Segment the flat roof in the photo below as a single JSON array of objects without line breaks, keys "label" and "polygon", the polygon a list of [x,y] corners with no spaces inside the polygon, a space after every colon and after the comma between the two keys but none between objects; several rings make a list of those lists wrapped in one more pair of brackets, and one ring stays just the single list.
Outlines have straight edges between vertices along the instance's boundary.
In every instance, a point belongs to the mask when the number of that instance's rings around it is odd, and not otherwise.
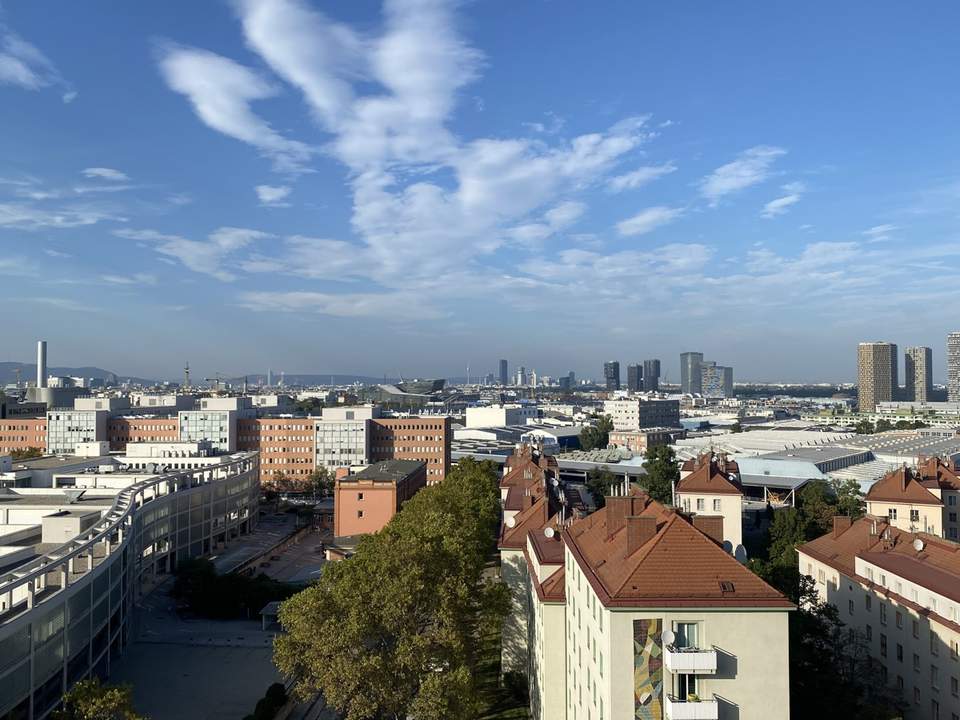
[{"label": "flat roof", "polygon": [[848,457],[869,451],[869,448],[859,447],[847,447],[832,445],[812,445],[786,449],[776,452],[760,455],[757,459],[772,460],[808,460],[815,463]]},{"label": "flat roof", "polygon": [[41,506],[49,506],[54,507],[68,505],[106,507],[112,506],[116,499],[114,495],[106,496],[101,495],[89,497],[86,494],[74,502],[65,494],[20,494],[8,488],[0,490],[0,505]]},{"label": "flat roof", "polygon": [[90,457],[53,455],[43,456],[43,457],[20,460],[13,461],[13,470],[20,470],[24,469],[33,470],[46,470],[72,466],[83,464],[95,465],[102,464],[98,461],[108,460],[113,462],[113,456],[107,455]]},{"label": "flat roof", "polygon": [[424,461],[408,460],[387,460],[374,463],[358,473],[342,478],[339,482],[346,482],[366,480],[398,482],[413,474],[426,465]]}]

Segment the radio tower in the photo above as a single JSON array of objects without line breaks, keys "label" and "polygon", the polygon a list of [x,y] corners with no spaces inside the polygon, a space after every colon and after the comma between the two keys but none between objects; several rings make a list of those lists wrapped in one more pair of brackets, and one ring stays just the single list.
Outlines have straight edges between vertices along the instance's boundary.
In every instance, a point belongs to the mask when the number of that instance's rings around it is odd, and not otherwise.
[{"label": "radio tower", "polygon": [[190,384],[190,373],[189,362],[187,361],[184,368],[184,388],[189,390]]}]

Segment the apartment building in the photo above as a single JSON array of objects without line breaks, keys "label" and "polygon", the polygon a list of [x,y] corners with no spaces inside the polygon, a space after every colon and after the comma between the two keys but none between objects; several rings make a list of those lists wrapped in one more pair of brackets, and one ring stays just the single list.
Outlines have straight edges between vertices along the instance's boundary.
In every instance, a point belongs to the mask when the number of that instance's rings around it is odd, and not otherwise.
[{"label": "apartment building", "polygon": [[820,598],[835,605],[843,621],[862,636],[869,653],[879,667],[877,679],[900,692],[907,706],[906,720],[960,720],[960,545],[927,533],[906,531],[888,522],[886,517],[867,516],[856,521],[843,517],[835,517],[833,531],[798,548],[799,571],[813,579]]},{"label": "apartment building", "polygon": [[451,462],[451,442],[452,436],[451,421],[449,417],[384,418],[372,419],[370,426],[370,454],[372,462],[392,459],[421,461],[426,464],[427,484],[433,484],[442,480],[450,470]]},{"label": "apartment building", "polygon": [[878,403],[896,400],[898,393],[898,368],[897,345],[886,342],[863,342],[858,345],[858,408],[861,413],[874,411]]},{"label": "apartment building", "polygon": [[746,562],[746,552],[742,542],[743,510],[744,493],[740,484],[737,464],[723,456],[707,453],[694,460],[691,468],[674,486],[674,506],[689,514],[699,517],[716,517],[722,520],[722,536],[724,548],[742,562]]},{"label": "apartment building", "polygon": [[696,719],[789,717],[788,600],[731,557],[721,548],[722,526],[717,518],[683,516],[641,494],[608,498],[604,508],[584,518],[567,515],[562,493],[547,478],[542,493],[527,492],[539,479],[528,462],[509,469],[502,482],[513,479],[507,493],[521,487],[522,508],[506,522],[500,538],[502,572],[513,602],[504,633],[504,668],[522,669],[529,677],[532,716],[538,720]]},{"label": "apartment building", "polygon": [[885,518],[891,526],[909,532],[921,532],[957,541],[960,531],[958,520],[960,489],[960,476],[955,467],[935,457],[922,460],[915,469],[904,466],[889,473],[875,483],[865,496],[867,513],[874,516]]},{"label": "apartment building", "polygon": [[604,414],[610,416],[615,430],[620,431],[636,431],[646,428],[664,427],[671,428],[680,426],[679,405],[679,400],[671,400],[640,398],[627,398],[604,401]]},{"label": "apartment building", "polygon": [[117,451],[124,451],[128,443],[149,442],[174,442],[179,441],[179,426],[177,417],[127,416],[117,416],[108,418],[107,425],[107,440],[110,445],[110,450]]},{"label": "apartment building", "polygon": [[651,447],[670,444],[675,437],[683,435],[683,431],[675,427],[669,428],[652,427],[639,430],[615,430],[610,432],[608,440],[610,445],[627,449],[635,453],[641,454]]}]

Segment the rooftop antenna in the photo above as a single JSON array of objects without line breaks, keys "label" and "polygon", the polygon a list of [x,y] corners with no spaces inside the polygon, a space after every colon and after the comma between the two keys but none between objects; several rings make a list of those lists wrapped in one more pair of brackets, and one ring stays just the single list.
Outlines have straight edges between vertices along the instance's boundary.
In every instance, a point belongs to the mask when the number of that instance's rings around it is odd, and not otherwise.
[{"label": "rooftop antenna", "polygon": [[22,369],[18,367],[14,369],[16,381],[16,387],[18,390],[21,389],[21,379]]}]

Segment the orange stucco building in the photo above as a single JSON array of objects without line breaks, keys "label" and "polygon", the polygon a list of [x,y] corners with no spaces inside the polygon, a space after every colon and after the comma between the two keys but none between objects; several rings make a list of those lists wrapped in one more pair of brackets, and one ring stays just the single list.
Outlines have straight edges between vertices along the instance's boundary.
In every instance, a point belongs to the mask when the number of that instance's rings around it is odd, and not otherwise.
[{"label": "orange stucco building", "polygon": [[334,535],[338,537],[362,535],[376,532],[383,528],[401,508],[402,504],[427,484],[426,463],[412,460],[388,460],[375,463],[359,473],[340,478],[336,481],[334,493]]}]

